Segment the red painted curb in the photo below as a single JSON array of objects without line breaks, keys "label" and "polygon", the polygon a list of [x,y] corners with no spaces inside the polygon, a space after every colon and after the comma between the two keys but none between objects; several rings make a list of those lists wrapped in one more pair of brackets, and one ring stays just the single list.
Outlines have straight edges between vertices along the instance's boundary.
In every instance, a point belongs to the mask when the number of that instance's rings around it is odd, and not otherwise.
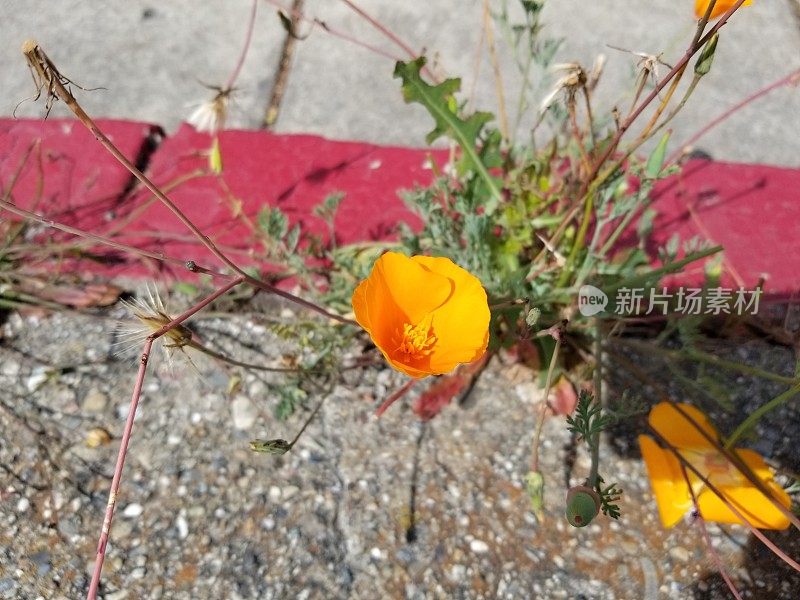
[{"label": "red painted curb", "polygon": [[[729,287],[754,287],[762,276],[765,280],[765,291],[771,296],[789,297],[800,290],[800,170],[767,166],[695,160],[685,165],[679,174],[660,183],[653,196],[654,205],[659,214],[655,221],[650,249],[651,254],[677,232],[684,241],[696,236],[724,247],[722,285]],[[701,270],[695,269],[682,275],[679,279],[683,285],[698,284],[703,280]]]},{"label": "red painted curb", "polygon": [[[307,231],[327,237],[327,228],[323,220],[313,215],[313,209],[330,194],[342,191],[345,195],[336,216],[335,231],[339,243],[386,239],[400,221],[419,225],[419,220],[406,207],[398,195],[399,190],[430,183],[434,175],[428,164],[431,159],[443,164],[446,155],[441,151],[428,152],[412,149],[379,146],[355,142],[339,142],[308,135],[281,135],[252,131],[225,131],[219,137],[224,167],[222,176],[191,177],[170,193],[170,198],[210,237],[246,265],[254,265],[248,255],[258,240],[251,230],[233,215],[239,209],[244,219],[255,224],[259,212],[266,206],[277,206],[288,216],[291,226],[298,222]],[[212,138],[184,125],[176,134],[165,141],[153,158],[148,172],[156,183],[167,186],[207,167]],[[219,265],[217,261],[193,241],[165,240],[148,245],[172,255],[189,257],[199,263]],[[133,228],[153,229],[152,223],[158,223],[160,230],[183,235],[186,230],[163,205],[153,205]]]},{"label": "red painted curb", "polygon": [[[346,193],[334,225],[340,243],[385,239],[399,221],[420,224],[398,196],[400,190],[427,184],[433,179],[430,160],[445,164],[447,151],[387,147],[357,142],[334,141],[307,135],[279,135],[257,131],[227,131],[219,134],[224,166],[222,177],[191,175],[207,166],[211,138],[185,125],[149,157],[148,173],[157,184],[168,187],[183,179],[168,195],[198,226],[243,265],[256,266],[250,251],[257,242],[251,230],[233,215],[236,210],[253,222],[264,205],[277,206],[309,231],[326,235],[325,224],[311,212],[329,193]],[[659,183],[653,196],[657,215],[650,249],[651,255],[676,232],[685,240],[698,236],[726,247],[721,284],[726,287],[753,287],[763,275],[767,279],[766,290],[771,296],[787,297],[800,290],[800,170],[693,160],[676,176]],[[126,227],[125,242],[209,266],[218,266],[218,261],[189,236],[184,226],[162,205],[153,201],[141,215],[138,207],[151,196],[139,187],[130,194],[131,178],[83,127],[70,120],[28,121],[0,120],[0,181],[4,190],[31,144],[39,139],[12,193],[19,206],[35,208],[48,216],[101,234],[119,220],[134,217]],[[155,128],[151,125],[122,121],[98,121],[128,157],[137,157]],[[137,275],[150,272],[137,260],[111,266],[83,265],[95,273]],[[672,279],[673,285],[696,285],[702,280],[702,266]],[[176,277],[186,277],[186,271],[172,269]],[[622,242],[637,243],[632,235]]]},{"label": "red painted curb", "polygon": [[[28,210],[34,210],[53,219],[73,225],[82,225],[91,213],[100,214],[113,210],[131,181],[131,175],[95,140],[93,135],[76,120],[24,120],[0,119],[0,183],[4,192],[13,185],[10,195],[17,205]],[[98,120],[98,125],[123,153],[135,161],[143,150],[149,136],[159,129],[154,125],[128,121]]]}]

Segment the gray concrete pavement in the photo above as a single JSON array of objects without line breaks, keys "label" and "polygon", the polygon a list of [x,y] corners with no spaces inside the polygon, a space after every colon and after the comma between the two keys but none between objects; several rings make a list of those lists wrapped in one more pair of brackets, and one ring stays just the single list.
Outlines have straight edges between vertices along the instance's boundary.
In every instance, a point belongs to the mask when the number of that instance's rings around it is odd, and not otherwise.
[{"label": "gray concrete pavement", "polygon": [[[249,0],[170,1],[136,0],[91,3],[75,1],[1,0],[0,17],[0,115],[10,115],[15,105],[33,91],[19,48],[24,39],[36,37],[66,75],[87,87],[104,86],[107,90],[81,94],[87,108],[95,115],[155,121],[172,130],[191,113],[191,106],[212,95],[199,82],[222,84],[236,61],[250,8]],[[338,138],[420,146],[431,124],[421,107],[404,105],[392,76],[393,61],[317,28],[297,46],[277,130],[283,132],[308,132]],[[545,10],[546,31],[553,36],[567,38],[557,57],[560,62],[577,59],[588,66],[599,52],[607,55],[608,63],[596,97],[598,113],[619,101],[627,106],[637,57],[607,47],[608,43],[638,52],[663,53],[666,63],[678,58],[693,29],[692,0],[550,0]],[[725,28],[713,70],[674,124],[676,142],[686,138],[727,107],[800,65],[800,31],[791,0],[760,0],[737,15]],[[473,75],[482,14],[482,0],[441,0],[437,2],[361,0],[360,6],[383,22],[417,51],[427,50],[441,73],[464,76],[464,90],[475,88],[475,106],[495,109],[497,103],[489,60],[483,55],[477,81]],[[800,90],[787,87],[740,112],[704,139],[700,145],[718,159],[800,166]],[[272,4],[261,1],[252,48],[237,85],[240,89],[228,126],[250,128],[259,126],[268,99],[284,34]],[[403,53],[339,0],[306,0],[306,15],[323,20],[329,27],[402,57]],[[501,67],[510,108],[516,105],[521,78],[508,53],[501,49]],[[42,107],[27,102],[16,111],[21,116],[41,115]],[[530,125],[530,116],[522,119],[521,134]],[[53,111],[54,116],[66,114],[62,106]]]}]

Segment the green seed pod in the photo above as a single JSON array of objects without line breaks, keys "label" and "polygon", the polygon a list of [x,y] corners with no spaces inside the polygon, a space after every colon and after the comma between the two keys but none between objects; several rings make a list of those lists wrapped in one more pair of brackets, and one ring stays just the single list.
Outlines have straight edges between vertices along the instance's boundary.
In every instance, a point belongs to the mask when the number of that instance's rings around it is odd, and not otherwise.
[{"label": "green seed pod", "polygon": [[698,58],[694,68],[695,74],[699,77],[706,75],[711,70],[719,37],[719,33],[715,33],[709,41],[705,45]]},{"label": "green seed pod", "polygon": [[575,527],[583,527],[587,525],[596,517],[600,510],[601,506],[601,500],[599,494],[594,490],[586,486],[575,486],[568,491],[566,502],[566,517],[569,523]]},{"label": "green seed pod", "polygon": [[265,440],[261,439],[256,439],[251,441],[250,442],[250,449],[255,452],[277,455],[281,455],[291,450],[292,444],[282,439]]}]

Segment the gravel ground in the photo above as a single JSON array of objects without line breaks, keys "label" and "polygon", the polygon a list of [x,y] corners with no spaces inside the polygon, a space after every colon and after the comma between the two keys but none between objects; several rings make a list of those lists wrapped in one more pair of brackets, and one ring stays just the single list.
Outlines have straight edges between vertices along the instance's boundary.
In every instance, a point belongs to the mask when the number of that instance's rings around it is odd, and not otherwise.
[{"label": "gravel ground", "polygon": [[[602,517],[584,530],[571,529],[561,514],[565,480],[577,483],[588,470],[588,456],[574,445],[562,419],[550,418],[544,426],[543,469],[548,477],[546,521],[538,524],[529,510],[523,479],[528,469],[534,415],[541,395],[528,368],[494,361],[477,386],[467,408],[451,405],[429,423],[420,423],[402,401],[377,421],[372,411],[402,380],[389,369],[369,368],[347,372],[293,451],[279,458],[250,452],[247,441],[256,437],[292,437],[308,414],[302,410],[282,423],[273,416],[275,375],[244,375],[242,389],[231,397],[227,392],[228,373],[202,357],[193,357],[194,366],[178,356],[172,369],[157,359],[147,380],[126,467],[103,578],[104,599],[391,598],[725,598],[729,596],[695,526],[687,522],[665,531],[660,524],[634,439],[636,427],[614,429],[604,447],[602,471],[614,476],[626,493],[618,523]],[[0,347],[0,598],[79,598],[85,593],[135,371],[135,359],[113,356],[114,320],[63,314],[21,317],[12,313],[4,323]],[[795,598],[800,581],[742,528],[709,526],[720,555],[746,598]],[[244,360],[279,358],[288,348],[264,328],[262,313],[239,312],[233,316],[196,319],[194,326],[206,340],[219,342]],[[798,411],[788,408],[763,427],[757,447],[787,468],[797,469]],[[776,345],[719,341],[717,352],[792,373],[792,353]],[[776,388],[742,378],[734,394],[738,412],[745,413],[774,395]],[[800,555],[796,531],[769,535],[793,556]],[[112,441],[91,449],[86,442],[96,427],[109,432]],[[656,361],[637,360],[644,370],[665,373]],[[608,391],[613,394],[630,385],[621,374]],[[677,398],[686,393],[673,386]]]}]

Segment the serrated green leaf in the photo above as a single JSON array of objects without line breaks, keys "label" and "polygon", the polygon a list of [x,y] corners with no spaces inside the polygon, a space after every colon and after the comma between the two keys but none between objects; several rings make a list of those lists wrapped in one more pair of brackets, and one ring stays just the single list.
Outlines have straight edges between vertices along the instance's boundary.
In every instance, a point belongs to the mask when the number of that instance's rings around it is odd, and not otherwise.
[{"label": "serrated green leaf", "polygon": [[424,57],[405,63],[401,61],[397,62],[393,76],[402,80],[402,93],[406,103],[416,102],[422,104],[434,119],[435,126],[425,139],[429,144],[443,135],[447,135],[456,141],[463,151],[463,168],[474,170],[486,184],[491,196],[491,202],[486,204],[485,209],[488,214],[492,213],[501,199],[500,189],[482,161],[476,149],[477,140],[483,126],[494,117],[490,112],[475,112],[465,120],[458,116],[454,98],[455,92],[459,91],[461,83],[460,79],[448,79],[434,87],[422,80],[420,72],[426,61]]},{"label": "serrated green leaf", "polygon": [[335,192],[326,196],[324,200],[313,209],[314,215],[327,220],[331,220],[334,218],[339,206],[345,197],[345,192]]},{"label": "serrated green leaf", "polygon": [[258,213],[258,223],[260,228],[266,235],[275,240],[282,239],[286,234],[288,230],[288,219],[284,213],[278,208],[265,207]]}]

